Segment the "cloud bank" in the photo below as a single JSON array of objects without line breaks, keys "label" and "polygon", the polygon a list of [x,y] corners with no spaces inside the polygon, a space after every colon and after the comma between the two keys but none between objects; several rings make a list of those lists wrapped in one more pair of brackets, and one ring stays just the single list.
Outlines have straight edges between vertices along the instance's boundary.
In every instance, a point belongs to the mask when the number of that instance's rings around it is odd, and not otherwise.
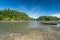
[{"label": "cloud bank", "polygon": [[57,14],[52,14],[51,16],[59,17],[60,19],[60,13],[55,13]]}]

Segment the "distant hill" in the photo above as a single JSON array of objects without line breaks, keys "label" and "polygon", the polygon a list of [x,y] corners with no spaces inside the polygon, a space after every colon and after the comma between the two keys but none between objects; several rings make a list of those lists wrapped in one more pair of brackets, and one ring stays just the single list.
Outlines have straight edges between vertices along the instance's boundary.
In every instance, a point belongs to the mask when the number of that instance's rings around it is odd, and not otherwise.
[{"label": "distant hill", "polygon": [[19,12],[15,10],[6,9],[4,10],[0,10],[0,21],[4,20],[5,21],[13,21],[16,20],[14,21],[26,20],[32,20],[32,18],[30,18],[27,14],[23,12]]},{"label": "distant hill", "polygon": [[60,20],[60,18],[51,16],[41,16],[37,18],[37,21],[53,21]]}]

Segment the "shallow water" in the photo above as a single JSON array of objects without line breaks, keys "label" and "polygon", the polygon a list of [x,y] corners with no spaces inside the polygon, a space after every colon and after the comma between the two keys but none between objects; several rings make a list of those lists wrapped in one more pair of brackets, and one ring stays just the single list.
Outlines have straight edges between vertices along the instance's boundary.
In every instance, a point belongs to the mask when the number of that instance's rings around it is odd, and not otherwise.
[{"label": "shallow water", "polygon": [[0,22],[0,33],[13,32],[18,32],[29,29],[46,29],[47,27],[54,26],[56,27],[56,25],[44,25],[39,22],[33,21],[35,22]]},{"label": "shallow water", "polygon": [[[21,36],[22,35],[21,32],[27,33],[26,32],[28,32],[28,34],[30,35],[30,33],[28,31],[32,29],[40,29],[44,31],[44,35],[46,32],[49,32],[47,33],[49,36],[50,34],[52,35],[52,34],[54,34],[52,37],[54,36],[55,37],[55,34],[59,35],[56,38],[60,39],[58,37],[60,37],[59,33],[60,34],[60,28],[59,27],[57,27],[57,25],[45,25],[40,23],[40,22],[37,21],[38,22],[34,21],[34,22],[0,22],[0,38],[2,38],[4,40],[5,36],[9,37],[9,38],[12,37],[13,39],[16,39],[14,38],[15,33],[17,33],[16,37],[19,37],[17,35],[20,35],[21,37],[20,38],[22,37],[22,40],[24,37]],[[4,38],[2,38],[2,35]],[[40,31],[38,33],[41,32]],[[32,33],[34,33],[33,31]],[[25,35],[25,34],[22,34]],[[34,35],[34,34],[31,34]],[[50,27],[52,27],[50,28]],[[53,33],[53,32],[55,32]],[[20,33],[18,34],[18,33]],[[11,36],[11,35],[13,35]],[[8,38],[7,39],[8,40]],[[53,39],[55,39],[53,38]],[[57,33],[58,33],[58,34]],[[20,35],[21,34],[21,35]],[[27,35],[27,34],[26,34]],[[39,34],[40,35],[40,34]],[[50,37],[49,37],[50,38]],[[39,39],[39,38],[38,38]],[[52,38],[51,39],[52,39]],[[10,39],[9,40],[10,40]]]}]

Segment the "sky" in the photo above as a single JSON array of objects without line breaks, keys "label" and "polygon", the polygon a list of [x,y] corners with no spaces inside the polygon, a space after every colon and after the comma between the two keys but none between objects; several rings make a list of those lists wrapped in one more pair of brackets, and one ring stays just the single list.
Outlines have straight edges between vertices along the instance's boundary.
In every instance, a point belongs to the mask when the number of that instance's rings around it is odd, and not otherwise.
[{"label": "sky", "polygon": [[18,11],[24,12],[31,17],[36,18],[40,16],[53,16],[60,17],[60,0],[0,0],[0,10],[9,9],[17,10]]}]

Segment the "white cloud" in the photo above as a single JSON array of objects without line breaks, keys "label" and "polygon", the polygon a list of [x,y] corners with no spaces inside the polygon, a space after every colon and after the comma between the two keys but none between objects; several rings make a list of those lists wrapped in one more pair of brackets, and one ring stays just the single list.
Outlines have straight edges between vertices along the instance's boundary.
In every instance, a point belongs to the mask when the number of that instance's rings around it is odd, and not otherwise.
[{"label": "white cloud", "polygon": [[57,14],[52,14],[51,16],[59,17],[60,19],[60,13],[55,13]]},{"label": "white cloud", "polygon": [[30,16],[34,18],[36,18],[40,15],[38,14],[40,11],[41,10],[39,5],[32,7],[29,11]]},{"label": "white cloud", "polygon": [[18,7],[20,11],[27,13],[30,17],[36,18],[40,15],[37,13],[40,13],[40,9],[41,10],[39,5],[35,6],[33,6],[29,9],[28,10],[26,6],[20,6]]}]

